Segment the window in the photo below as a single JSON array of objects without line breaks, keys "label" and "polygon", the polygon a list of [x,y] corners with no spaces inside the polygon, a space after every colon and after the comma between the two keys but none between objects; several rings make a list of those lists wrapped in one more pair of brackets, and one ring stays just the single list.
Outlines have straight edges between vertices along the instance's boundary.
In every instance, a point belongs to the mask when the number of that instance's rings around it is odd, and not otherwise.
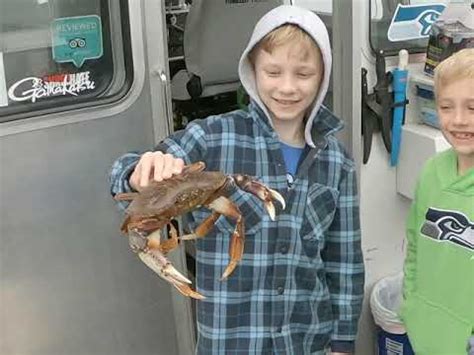
[{"label": "window", "polygon": [[427,47],[431,25],[437,18],[444,9],[449,0],[370,0],[370,7],[371,17],[370,26],[370,41],[372,49],[376,52],[383,50],[388,55],[397,53],[401,49],[406,49],[410,52],[425,52]]},{"label": "window", "polygon": [[39,114],[67,110],[74,108],[113,101],[124,95],[131,85],[132,77],[131,48],[129,39],[127,1],[123,0],[0,0],[0,93],[0,122],[15,120]]}]

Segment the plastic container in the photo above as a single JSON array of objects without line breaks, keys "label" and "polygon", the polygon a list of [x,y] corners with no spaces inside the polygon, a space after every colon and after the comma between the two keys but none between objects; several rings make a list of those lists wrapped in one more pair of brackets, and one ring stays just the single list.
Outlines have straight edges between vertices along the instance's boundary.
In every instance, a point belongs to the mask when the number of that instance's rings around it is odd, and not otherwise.
[{"label": "plastic container", "polygon": [[411,346],[403,324],[398,316],[402,298],[402,290],[403,274],[401,273],[394,276],[389,276],[378,281],[375,285],[371,294],[370,301],[370,305],[375,323],[378,327],[377,332],[376,355],[415,355]]},{"label": "plastic container", "polygon": [[421,123],[439,129],[440,127],[436,106],[434,90],[434,80],[424,73],[412,72],[410,77],[411,87],[411,92],[414,97],[412,101],[413,112],[412,117],[414,118],[413,123]]},{"label": "plastic container", "polygon": [[420,84],[416,84],[416,94],[418,102],[420,119],[422,123],[426,124],[439,129],[440,128],[434,95],[433,87],[431,86]]}]

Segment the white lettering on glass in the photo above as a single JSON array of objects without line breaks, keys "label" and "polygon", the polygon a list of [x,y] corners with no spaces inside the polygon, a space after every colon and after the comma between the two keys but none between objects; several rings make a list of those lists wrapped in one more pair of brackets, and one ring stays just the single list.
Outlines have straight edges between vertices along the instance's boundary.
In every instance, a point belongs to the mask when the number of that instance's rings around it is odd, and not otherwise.
[{"label": "white lettering on glass", "polygon": [[[30,101],[33,103],[42,98],[59,96],[78,96],[81,92],[93,90],[95,89],[95,82],[90,79],[90,71],[80,73],[56,75],[50,77],[55,79],[53,81],[47,79],[49,78],[28,77],[21,80],[12,85],[8,91],[8,96],[11,100],[19,102],[24,101]],[[57,81],[58,77],[62,79],[61,81]]]}]

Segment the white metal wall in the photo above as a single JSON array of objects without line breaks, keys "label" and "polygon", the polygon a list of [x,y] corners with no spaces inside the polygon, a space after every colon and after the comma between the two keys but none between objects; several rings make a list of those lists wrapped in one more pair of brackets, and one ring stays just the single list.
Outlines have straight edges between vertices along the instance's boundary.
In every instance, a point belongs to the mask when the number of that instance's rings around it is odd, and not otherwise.
[{"label": "white metal wall", "polygon": [[345,1],[341,0],[333,0],[333,6],[334,50],[334,110],[342,117],[349,117],[350,123],[342,137],[351,151],[359,168],[359,176],[361,212],[362,244],[366,269],[366,291],[356,347],[356,355],[373,355],[375,351],[375,328],[369,305],[370,293],[375,282],[384,277],[402,270],[404,255],[404,227],[410,201],[396,193],[396,170],[389,165],[389,158],[379,134],[374,135],[371,156],[367,165],[362,165],[360,90],[361,84],[361,66],[368,68],[369,90],[375,83],[375,60],[369,47],[369,2],[364,0]]},{"label": "white metal wall", "polygon": [[[0,124],[0,218],[1,222],[0,237],[0,354],[50,355],[109,354],[192,354],[183,347],[192,336],[178,326],[188,322],[183,316],[175,322],[174,302],[170,287],[134,256],[119,229],[122,216],[116,209],[109,193],[107,178],[108,169],[116,158],[125,152],[149,149],[168,132],[163,81],[150,73],[159,68],[167,68],[166,53],[162,48],[164,41],[162,2],[150,0],[129,0],[129,6],[134,68],[134,82],[128,95],[120,102],[104,107],[97,107],[64,113],[29,118],[29,119]],[[178,343],[177,332],[182,339]]]}]

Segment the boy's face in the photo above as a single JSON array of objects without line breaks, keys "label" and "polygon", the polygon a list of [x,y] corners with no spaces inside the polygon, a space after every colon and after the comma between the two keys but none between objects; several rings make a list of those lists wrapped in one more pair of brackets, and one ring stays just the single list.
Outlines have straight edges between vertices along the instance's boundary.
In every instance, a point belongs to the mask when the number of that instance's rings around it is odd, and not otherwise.
[{"label": "boy's face", "polygon": [[302,122],[309,106],[311,106],[318,93],[323,71],[323,64],[319,49],[315,46],[309,50],[303,51],[302,45],[294,44],[285,44],[273,49],[271,54],[260,48],[255,57],[255,71],[258,94],[270,113],[272,120],[294,121],[298,123]]},{"label": "boy's face", "polygon": [[467,159],[472,160],[474,157],[474,80],[467,78],[454,81],[447,85],[440,86],[437,95],[437,108],[441,129],[445,137],[457,152],[459,159]]}]

